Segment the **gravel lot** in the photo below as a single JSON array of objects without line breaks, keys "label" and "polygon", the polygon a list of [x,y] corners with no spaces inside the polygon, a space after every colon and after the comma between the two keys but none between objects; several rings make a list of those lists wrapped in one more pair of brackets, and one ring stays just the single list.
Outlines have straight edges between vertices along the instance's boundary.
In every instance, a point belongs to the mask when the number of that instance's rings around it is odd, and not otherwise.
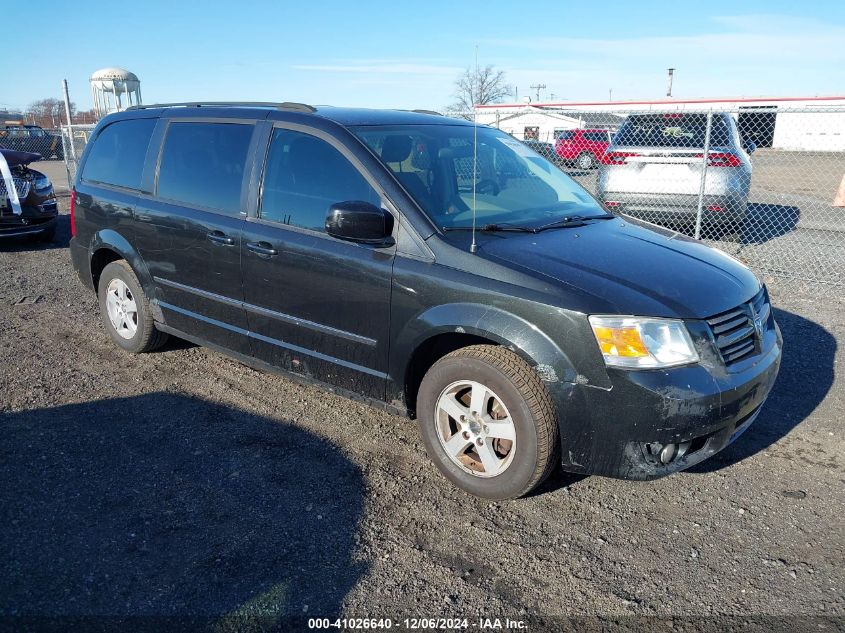
[{"label": "gravel lot", "polygon": [[[290,616],[473,617],[528,618],[534,631],[561,626],[555,617],[599,615],[624,628],[630,615],[695,615],[710,623],[714,616],[837,616],[820,622],[836,629],[845,624],[845,455],[841,421],[845,415],[843,300],[796,295],[771,286],[786,347],[780,378],[759,420],[735,445],[691,471],[646,484],[557,474],[534,497],[495,504],[471,498],[448,485],[426,458],[415,423],[278,376],[261,373],[203,348],[172,342],[160,353],[131,357],[111,345],[99,321],[95,299],[78,283],[67,256],[68,217],[62,216],[61,239],[53,248],[25,243],[0,249],[0,371],[3,383],[0,407],[0,616],[155,615],[208,617],[217,630],[245,630],[239,615],[261,615],[261,626],[284,626]],[[809,620],[787,620],[790,629],[799,631]],[[13,305],[23,297],[37,298],[37,303]]]}]

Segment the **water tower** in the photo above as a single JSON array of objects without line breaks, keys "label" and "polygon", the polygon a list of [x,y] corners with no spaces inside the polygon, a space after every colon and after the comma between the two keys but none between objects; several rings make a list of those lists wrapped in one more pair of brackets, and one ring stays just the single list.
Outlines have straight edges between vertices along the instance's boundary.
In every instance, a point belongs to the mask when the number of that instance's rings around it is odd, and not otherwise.
[{"label": "water tower", "polygon": [[130,106],[141,104],[140,81],[134,73],[120,68],[104,68],[93,73],[90,79],[94,109],[97,117],[101,118],[109,113],[123,110]]}]

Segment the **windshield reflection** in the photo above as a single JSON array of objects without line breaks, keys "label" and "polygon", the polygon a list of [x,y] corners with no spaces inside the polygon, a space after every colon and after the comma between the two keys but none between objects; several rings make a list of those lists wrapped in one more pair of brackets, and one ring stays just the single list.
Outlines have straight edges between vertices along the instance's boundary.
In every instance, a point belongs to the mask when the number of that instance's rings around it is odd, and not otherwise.
[{"label": "windshield reflection", "polygon": [[477,148],[474,165],[473,126],[445,125],[363,126],[352,130],[390,169],[406,190],[440,228],[470,227],[472,223],[473,189],[474,184],[478,224],[510,224],[524,226],[541,226],[572,215],[589,216],[606,215],[599,203],[582,187],[544,158],[516,139],[495,129],[479,126],[477,132]]}]

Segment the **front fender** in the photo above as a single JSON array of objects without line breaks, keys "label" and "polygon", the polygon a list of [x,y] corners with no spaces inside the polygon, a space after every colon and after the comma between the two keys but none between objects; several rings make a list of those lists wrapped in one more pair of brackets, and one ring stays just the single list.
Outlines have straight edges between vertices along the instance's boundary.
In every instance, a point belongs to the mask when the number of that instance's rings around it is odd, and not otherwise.
[{"label": "front fender", "polygon": [[574,366],[564,351],[545,333],[534,324],[518,316],[498,308],[472,303],[453,303],[433,307],[423,312],[405,324],[396,337],[391,354],[391,375],[398,378],[405,376],[415,351],[428,340],[439,335],[448,333],[469,334],[489,339],[514,351],[538,371],[542,380],[547,383],[574,383],[578,375]]}]

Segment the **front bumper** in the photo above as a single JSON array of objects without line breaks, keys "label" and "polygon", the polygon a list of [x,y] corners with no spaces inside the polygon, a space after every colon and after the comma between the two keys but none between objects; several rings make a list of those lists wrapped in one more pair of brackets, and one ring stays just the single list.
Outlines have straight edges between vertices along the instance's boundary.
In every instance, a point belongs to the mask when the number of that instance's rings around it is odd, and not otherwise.
[{"label": "front bumper", "polygon": [[17,216],[13,213],[10,206],[3,206],[0,210],[0,238],[8,238],[30,236],[36,236],[53,229],[56,224],[58,213],[58,207],[55,200],[49,200],[37,206],[22,205],[22,214]]},{"label": "front bumper", "polygon": [[[764,352],[733,370],[700,364],[665,370],[634,371],[608,370],[613,386],[610,390],[584,385],[561,386],[553,393],[558,409],[564,471],[587,474],[596,474],[625,479],[642,480],[655,479],[693,466],[726,447],[750,426],[759,413],[777,377],[781,358],[782,338],[776,325],[766,333]],[[650,446],[686,443],[688,452],[665,465],[650,452]]]}]

